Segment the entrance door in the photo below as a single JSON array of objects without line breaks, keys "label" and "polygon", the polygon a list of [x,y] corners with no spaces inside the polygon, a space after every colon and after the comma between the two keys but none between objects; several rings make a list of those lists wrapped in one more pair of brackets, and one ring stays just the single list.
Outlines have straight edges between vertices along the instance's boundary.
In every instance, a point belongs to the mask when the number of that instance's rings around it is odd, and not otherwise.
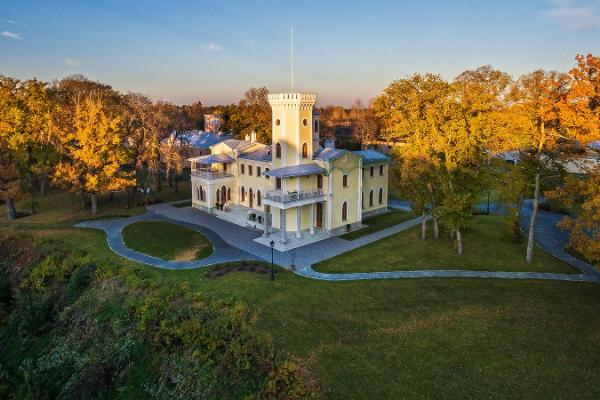
[{"label": "entrance door", "polygon": [[323,204],[321,203],[316,203],[316,225],[318,228],[322,228],[323,206]]},{"label": "entrance door", "polygon": [[226,204],[225,203],[227,199],[227,194],[226,187],[223,185],[221,189],[220,199],[221,199],[222,204]]}]

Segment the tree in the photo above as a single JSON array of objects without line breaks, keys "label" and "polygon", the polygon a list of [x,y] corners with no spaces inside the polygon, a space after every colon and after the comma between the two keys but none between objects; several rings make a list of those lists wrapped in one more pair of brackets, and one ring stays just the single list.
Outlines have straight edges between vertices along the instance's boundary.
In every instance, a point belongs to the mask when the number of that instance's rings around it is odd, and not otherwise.
[{"label": "tree", "polygon": [[132,185],[133,178],[130,173],[123,170],[123,165],[128,161],[129,155],[124,142],[124,130],[121,117],[114,115],[101,94],[92,93],[75,101],[75,108],[72,121],[68,121],[58,138],[64,157],[58,165],[54,177],[57,182],[91,195],[92,214],[97,214],[97,195],[105,192],[124,189],[127,185]]},{"label": "tree", "polygon": [[173,179],[175,180],[175,192],[178,192],[178,181],[177,176],[183,172],[184,161],[182,155],[184,153],[183,144],[177,145],[177,135],[173,134],[161,142],[160,151],[162,162],[164,163],[167,179],[170,185]]},{"label": "tree", "polygon": [[242,138],[254,131],[257,135],[260,142],[269,144],[271,140],[271,116],[271,108],[268,102],[268,91],[266,87],[251,88],[247,91],[236,107],[231,109],[232,113],[228,125]]},{"label": "tree", "polygon": [[564,75],[556,72],[549,72],[538,70],[520,78],[515,86],[512,96],[515,102],[511,109],[514,114],[514,123],[519,128],[514,130],[523,140],[533,164],[533,207],[529,227],[526,260],[527,264],[532,262],[535,239],[535,229],[543,179],[548,178],[547,171],[556,167],[560,142],[568,138],[560,125],[559,110],[567,89],[567,81]]},{"label": "tree", "polygon": [[353,109],[354,110],[355,120],[354,132],[361,144],[361,148],[365,148],[366,143],[373,140],[378,136],[379,128],[379,122],[375,116],[371,105],[367,108],[363,107],[361,101],[357,101]]}]

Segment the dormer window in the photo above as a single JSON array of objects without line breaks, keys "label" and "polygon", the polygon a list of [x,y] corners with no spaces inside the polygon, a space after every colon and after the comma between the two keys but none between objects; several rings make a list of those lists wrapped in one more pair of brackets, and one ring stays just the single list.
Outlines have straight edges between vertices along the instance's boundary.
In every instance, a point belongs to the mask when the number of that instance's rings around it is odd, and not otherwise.
[{"label": "dormer window", "polygon": [[302,156],[303,158],[307,158],[308,156],[308,148],[307,143],[304,143],[302,147]]},{"label": "dormer window", "polygon": [[276,158],[281,158],[281,147],[280,143],[277,143],[276,146]]}]

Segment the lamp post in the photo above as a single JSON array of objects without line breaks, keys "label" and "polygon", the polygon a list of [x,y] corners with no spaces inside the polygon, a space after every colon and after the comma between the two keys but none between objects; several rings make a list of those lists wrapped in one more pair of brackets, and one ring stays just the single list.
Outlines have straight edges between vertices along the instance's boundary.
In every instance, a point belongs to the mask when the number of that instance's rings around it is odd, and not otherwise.
[{"label": "lamp post", "polygon": [[275,280],[274,269],[274,246],[275,244],[273,240],[272,239],[270,243],[271,251],[271,277],[271,281],[273,281]]}]

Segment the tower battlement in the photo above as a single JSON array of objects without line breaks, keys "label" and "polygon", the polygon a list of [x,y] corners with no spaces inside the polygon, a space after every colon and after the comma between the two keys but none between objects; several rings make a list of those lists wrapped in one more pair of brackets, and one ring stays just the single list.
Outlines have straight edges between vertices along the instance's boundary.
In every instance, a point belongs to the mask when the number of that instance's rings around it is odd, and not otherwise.
[{"label": "tower battlement", "polygon": [[274,93],[268,95],[268,100],[271,105],[275,104],[290,103],[308,103],[312,105],[316,102],[317,98],[317,93]]}]

